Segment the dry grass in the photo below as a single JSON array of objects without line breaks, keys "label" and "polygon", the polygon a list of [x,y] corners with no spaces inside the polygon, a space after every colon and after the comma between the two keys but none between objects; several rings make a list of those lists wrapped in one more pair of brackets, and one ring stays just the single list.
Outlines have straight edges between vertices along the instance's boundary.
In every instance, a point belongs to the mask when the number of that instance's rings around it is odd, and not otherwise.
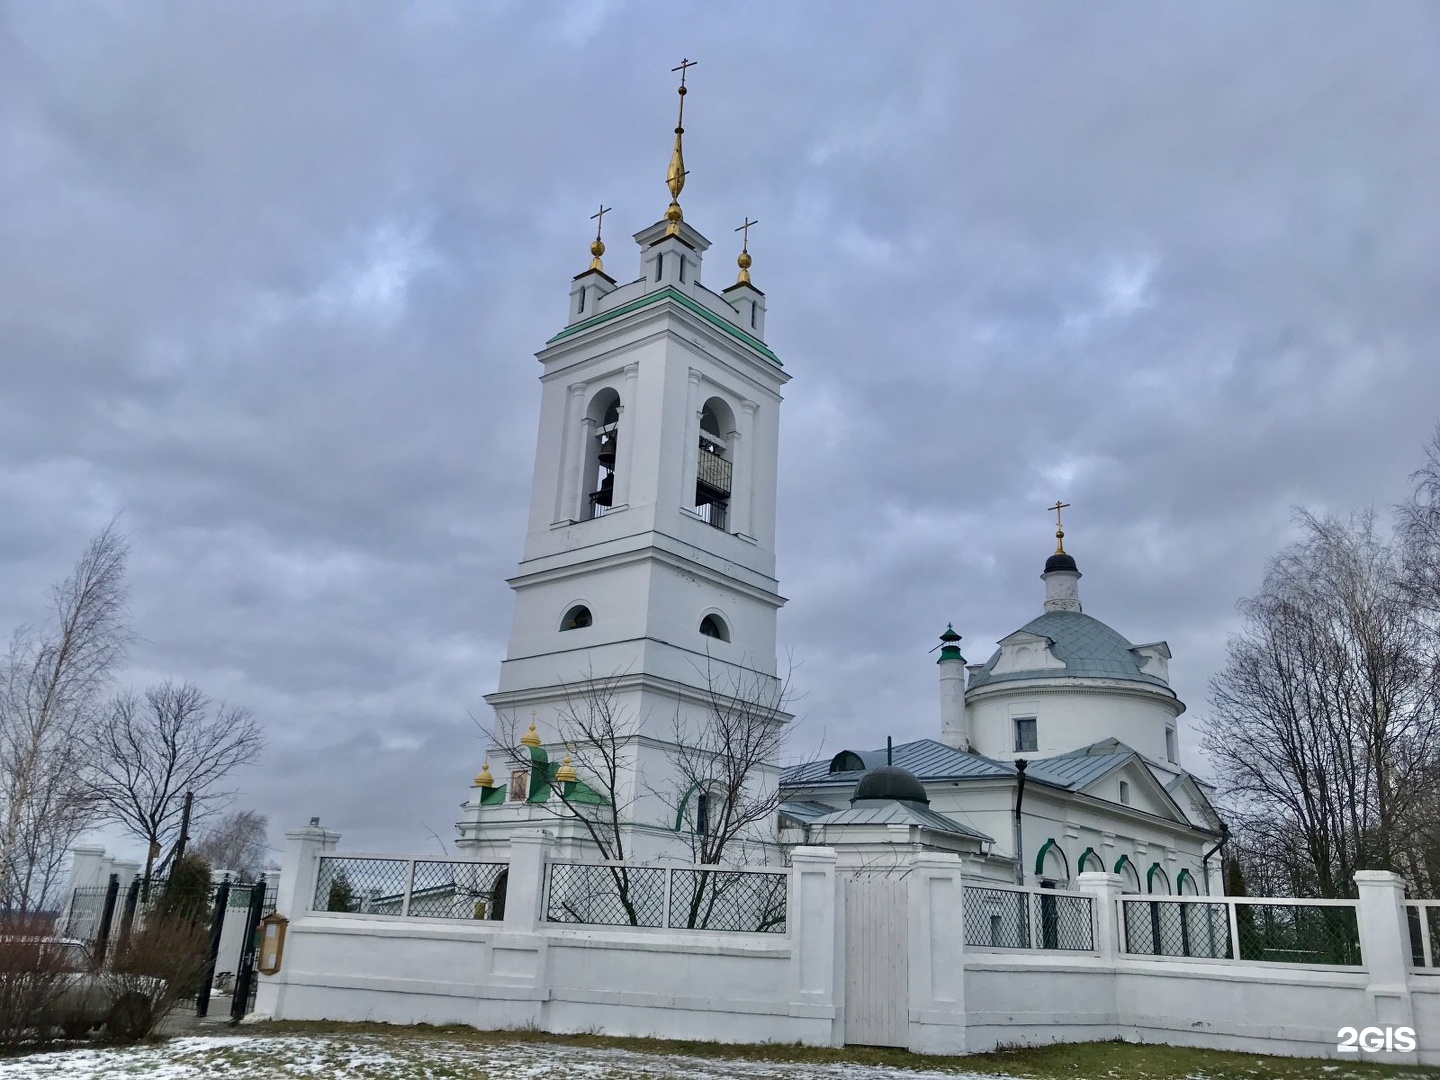
[{"label": "dry grass", "polygon": [[[246,1033],[280,1035],[382,1036],[389,1040],[438,1039],[480,1047],[508,1043],[540,1043],[630,1051],[634,1053],[698,1058],[710,1061],[741,1060],[783,1063],[868,1065],[919,1071],[991,1074],[1045,1080],[1052,1078],[1104,1078],[1108,1080],[1179,1080],[1186,1077],[1219,1080],[1374,1080],[1404,1077],[1440,1078],[1440,1068],[1386,1065],[1361,1061],[1298,1059],[1125,1042],[1080,1043],[1000,1050],[991,1053],[956,1056],[917,1055],[901,1049],[862,1047],[829,1048],[784,1044],[724,1044],[644,1038],[621,1038],[590,1034],[559,1035],[533,1030],[481,1031],[463,1026],[399,1026],[363,1023],[307,1022],[269,1022],[246,1027]],[[399,1073],[393,1080],[413,1080]]]}]

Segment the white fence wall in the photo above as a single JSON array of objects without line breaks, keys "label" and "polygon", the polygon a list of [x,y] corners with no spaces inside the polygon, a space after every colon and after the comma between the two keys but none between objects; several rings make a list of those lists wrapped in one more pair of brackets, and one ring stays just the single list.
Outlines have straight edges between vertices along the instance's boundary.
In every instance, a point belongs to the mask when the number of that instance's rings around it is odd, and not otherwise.
[{"label": "white fence wall", "polygon": [[[550,841],[541,831],[513,839],[504,919],[498,922],[311,912],[318,855],[333,850],[338,837],[314,827],[290,832],[277,906],[290,920],[282,970],[261,982],[256,1011],[279,1018],[461,1023],[492,1029],[530,1025],[554,1032],[597,1030],[612,1034],[726,1041],[843,1044],[846,1026],[846,879],[836,873],[833,850],[794,849],[783,934],[550,924],[541,917]],[[1335,1057],[1339,1028],[1404,1025],[1417,1029],[1420,1050],[1388,1059],[1440,1064],[1440,969],[1413,964],[1402,881],[1389,873],[1361,873],[1355,911],[1361,966],[1136,955],[1125,952],[1119,877],[1082,873],[1056,927],[1054,893],[1014,888],[1015,898],[974,895],[1004,912],[1029,908],[1030,921],[1018,940],[1004,920],[970,927],[972,944],[967,946],[961,862],[954,855],[917,855],[904,870],[908,1047],[923,1053],[982,1051],[999,1045],[1118,1038],[1290,1055]]]}]

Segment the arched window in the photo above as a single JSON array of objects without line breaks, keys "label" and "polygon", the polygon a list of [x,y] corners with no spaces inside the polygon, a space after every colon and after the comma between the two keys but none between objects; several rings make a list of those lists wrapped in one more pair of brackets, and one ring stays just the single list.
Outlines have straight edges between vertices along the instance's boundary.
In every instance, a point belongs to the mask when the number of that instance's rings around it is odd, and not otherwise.
[{"label": "arched window", "polygon": [[735,423],[733,411],[721,398],[713,397],[706,401],[701,411],[698,460],[694,504],[694,509],[705,521],[722,530],[727,529],[729,504],[732,490],[732,462],[729,444]]},{"label": "arched window", "polygon": [[857,771],[864,771],[865,763],[859,754],[853,751],[845,750],[838,753],[833,757],[829,767],[829,773]]},{"label": "arched window", "polygon": [[590,610],[585,605],[575,605],[567,611],[561,623],[560,630],[565,631],[587,628],[593,624],[593,619]]},{"label": "arched window", "polygon": [[1147,873],[1147,892],[1158,894],[1170,894],[1170,888],[1168,876],[1157,861],[1149,869]]},{"label": "arched window", "polygon": [[612,389],[606,388],[597,393],[591,402],[586,415],[591,433],[586,450],[584,484],[588,495],[586,504],[589,518],[602,517],[614,504],[614,490],[619,447],[618,443],[620,408],[619,395]]},{"label": "arched window", "polygon": [[[508,867],[498,875],[491,893],[489,908],[489,920],[503,920],[508,889]],[[481,905],[477,904],[477,908]]]},{"label": "arched window", "polygon": [[1080,873],[1091,872],[1104,872],[1104,865],[1102,860],[1095,852],[1093,847],[1087,847],[1080,857],[1078,864]]},{"label": "arched window", "polygon": [[1139,877],[1133,864],[1127,855],[1122,855],[1115,865],[1114,872],[1122,877],[1122,893],[1137,894],[1141,892]]},{"label": "arched window", "polygon": [[729,630],[723,619],[714,614],[708,614],[702,620],[698,629],[703,636],[714,638],[723,641],[730,641]]},{"label": "arched window", "polygon": [[1176,880],[1176,892],[1180,895],[1198,895],[1199,889],[1195,877],[1188,868],[1179,870]]},{"label": "arched window", "polygon": [[1070,877],[1068,863],[1063,851],[1054,838],[1048,838],[1037,853],[1035,872],[1040,879],[1053,883],[1054,887],[1064,888],[1068,883]]}]

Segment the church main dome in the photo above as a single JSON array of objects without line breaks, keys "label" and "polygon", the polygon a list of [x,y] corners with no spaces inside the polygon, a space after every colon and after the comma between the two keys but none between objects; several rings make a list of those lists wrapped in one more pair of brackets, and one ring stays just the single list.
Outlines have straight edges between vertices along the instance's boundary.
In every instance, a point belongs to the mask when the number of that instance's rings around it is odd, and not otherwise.
[{"label": "church main dome", "polygon": [[1064,663],[1064,667],[1041,665],[1031,668],[1012,666],[999,673],[994,672],[1004,650],[998,651],[968,679],[968,690],[1007,681],[1032,680],[1037,678],[1056,679],[1100,679],[1128,681],[1169,688],[1165,679],[1141,669],[1146,660],[1125,637],[1099,620],[1078,611],[1047,611],[1024,626],[1016,633],[1051,639],[1050,653]]}]

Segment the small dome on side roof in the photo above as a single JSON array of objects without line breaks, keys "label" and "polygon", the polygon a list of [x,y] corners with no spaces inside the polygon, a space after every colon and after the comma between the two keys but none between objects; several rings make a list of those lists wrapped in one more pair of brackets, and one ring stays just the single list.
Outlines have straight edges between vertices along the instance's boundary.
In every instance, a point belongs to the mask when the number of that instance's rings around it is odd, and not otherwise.
[{"label": "small dome on side roof", "polygon": [[882,765],[868,771],[857,784],[851,800],[852,804],[864,800],[900,800],[928,805],[929,801],[924,785],[913,773],[901,767],[892,765]]}]

